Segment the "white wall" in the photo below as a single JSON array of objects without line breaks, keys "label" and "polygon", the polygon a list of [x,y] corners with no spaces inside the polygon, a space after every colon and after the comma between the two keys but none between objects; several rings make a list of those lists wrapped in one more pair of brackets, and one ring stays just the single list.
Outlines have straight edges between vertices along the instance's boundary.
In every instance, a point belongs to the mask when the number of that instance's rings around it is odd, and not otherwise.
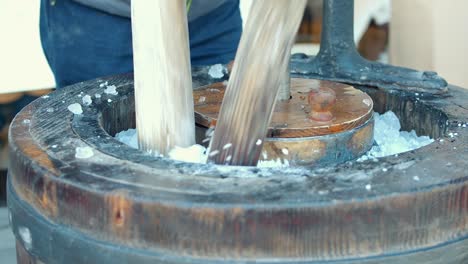
[{"label": "white wall", "polygon": [[0,89],[0,93],[8,93],[18,91],[41,89],[51,88],[55,86],[53,77],[47,64],[40,45],[39,30],[39,0],[0,0],[0,31],[2,35],[0,43],[0,70],[1,76]]},{"label": "white wall", "polygon": [[468,8],[468,1],[464,0],[437,0],[434,6],[434,19],[435,21],[433,31],[433,57],[434,69],[436,70],[451,83],[468,88],[468,18],[467,14]]},{"label": "white wall", "polygon": [[390,51],[390,57],[391,63],[402,66],[414,68],[421,70],[431,70],[436,71],[450,83],[468,88],[468,17],[466,13],[468,9],[468,1],[464,0],[393,0],[393,17],[391,26]]}]

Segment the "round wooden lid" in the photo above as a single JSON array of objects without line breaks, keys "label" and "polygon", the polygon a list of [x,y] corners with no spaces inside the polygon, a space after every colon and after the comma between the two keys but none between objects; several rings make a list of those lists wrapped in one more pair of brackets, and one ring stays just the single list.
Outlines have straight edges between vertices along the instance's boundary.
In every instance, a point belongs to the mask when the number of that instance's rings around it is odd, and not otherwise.
[{"label": "round wooden lid", "polygon": [[[338,133],[350,130],[360,126],[366,122],[372,117],[373,109],[373,102],[370,96],[363,92],[349,85],[334,82],[309,79],[303,79],[293,78],[291,81],[291,99],[287,101],[283,101],[277,102],[268,133],[266,137],[275,138],[293,138],[319,136]],[[196,124],[207,127],[215,126],[224,95],[226,87],[226,83],[216,83],[194,91],[195,111]]]}]

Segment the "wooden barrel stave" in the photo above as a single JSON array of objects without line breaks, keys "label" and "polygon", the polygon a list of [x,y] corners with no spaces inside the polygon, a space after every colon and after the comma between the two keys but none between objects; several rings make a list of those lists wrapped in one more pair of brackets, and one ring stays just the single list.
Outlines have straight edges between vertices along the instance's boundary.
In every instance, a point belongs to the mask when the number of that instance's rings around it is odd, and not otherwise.
[{"label": "wooden barrel stave", "polygon": [[[217,259],[206,259],[182,257],[169,254],[152,249],[151,251],[125,247],[104,241],[100,241],[62,225],[58,225],[51,222],[38,213],[24,201],[20,201],[10,186],[9,193],[10,208],[15,216],[12,227],[18,237],[17,246],[19,263],[42,263],[36,255],[48,260],[47,264],[62,263],[150,263],[175,264],[182,263],[204,264],[233,263],[256,263],[252,262]],[[465,263],[468,258],[466,254],[468,243],[462,239],[432,247],[398,254],[382,254],[381,256],[334,261],[332,262],[312,261],[307,263],[369,264],[388,263],[426,263],[430,264],[437,263]],[[28,251],[25,247],[18,229],[27,227],[36,244]],[[286,260],[281,263],[299,263],[293,260]],[[279,263],[273,260],[263,262],[268,264]]]}]

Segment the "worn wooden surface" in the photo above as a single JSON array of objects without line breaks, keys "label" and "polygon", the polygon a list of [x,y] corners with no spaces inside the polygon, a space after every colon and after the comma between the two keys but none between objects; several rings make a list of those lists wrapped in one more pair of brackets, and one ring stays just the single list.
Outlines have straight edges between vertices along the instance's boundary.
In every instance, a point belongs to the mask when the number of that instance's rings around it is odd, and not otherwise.
[{"label": "worn wooden surface", "polygon": [[[420,150],[381,159],[377,162],[348,163],[328,168],[315,169],[306,167],[273,169],[243,168],[227,168],[222,166],[189,164],[153,157],[117,142],[109,134],[134,126],[134,113],[127,108],[133,95],[131,75],[78,84],[55,93],[48,98],[41,98],[23,110],[16,118],[11,128],[10,207],[13,213],[13,230],[19,239],[18,227],[31,228],[33,239],[41,239],[27,251],[45,263],[53,263],[54,257],[68,257],[68,263],[92,263],[89,258],[99,259],[103,263],[152,263],[252,263],[260,261],[267,263],[319,263],[328,261],[338,263],[466,263],[468,252],[468,158],[468,129],[462,127],[468,120],[468,91],[451,86],[448,95],[425,95],[362,87],[374,98],[376,111],[393,110],[402,119],[404,129],[413,128],[418,132],[442,139]],[[119,96],[105,95],[84,110],[83,116],[73,116],[65,107],[78,101],[80,92],[95,94],[103,91],[98,84],[106,80],[118,87]],[[89,159],[75,159],[75,147],[91,146],[95,155]],[[36,234],[53,233],[54,239]],[[83,246],[80,251],[72,249],[78,245]]]}]

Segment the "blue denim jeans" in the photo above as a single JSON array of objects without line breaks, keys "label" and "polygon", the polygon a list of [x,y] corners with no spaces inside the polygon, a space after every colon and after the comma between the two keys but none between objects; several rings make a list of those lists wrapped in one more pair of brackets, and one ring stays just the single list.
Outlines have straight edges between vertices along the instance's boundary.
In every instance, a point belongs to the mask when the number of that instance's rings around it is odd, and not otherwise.
[{"label": "blue denim jeans", "polygon": [[[40,21],[41,39],[44,52],[55,77],[58,88],[103,76],[132,72],[133,68],[131,25],[130,19],[113,15],[82,5],[70,0],[55,0],[52,5],[51,0],[41,0],[41,12]],[[212,12],[189,23],[191,58],[192,65],[209,65],[219,63],[226,63],[234,59],[242,31],[242,21],[239,8],[239,0],[227,1],[227,2]]]}]

